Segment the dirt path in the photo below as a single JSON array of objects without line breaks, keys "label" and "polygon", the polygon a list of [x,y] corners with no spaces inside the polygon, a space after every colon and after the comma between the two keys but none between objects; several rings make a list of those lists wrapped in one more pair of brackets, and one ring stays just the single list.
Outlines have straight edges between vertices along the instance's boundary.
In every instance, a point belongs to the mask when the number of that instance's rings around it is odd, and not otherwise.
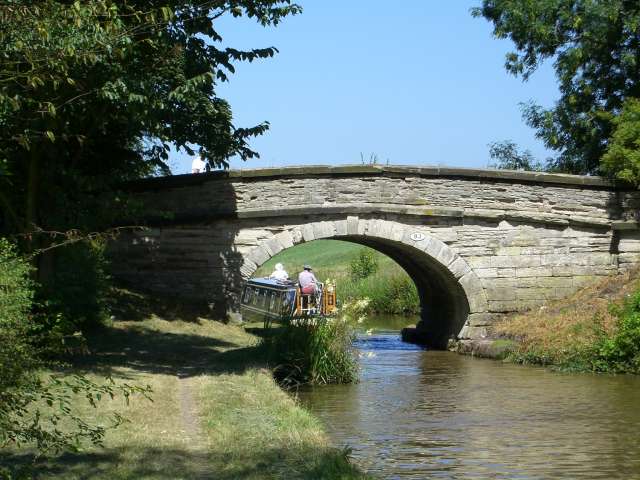
[{"label": "dirt path", "polygon": [[197,405],[193,392],[194,388],[193,381],[193,377],[188,377],[178,372],[178,389],[177,394],[180,407],[182,426],[185,441],[191,450],[204,449],[206,444],[200,424]]}]

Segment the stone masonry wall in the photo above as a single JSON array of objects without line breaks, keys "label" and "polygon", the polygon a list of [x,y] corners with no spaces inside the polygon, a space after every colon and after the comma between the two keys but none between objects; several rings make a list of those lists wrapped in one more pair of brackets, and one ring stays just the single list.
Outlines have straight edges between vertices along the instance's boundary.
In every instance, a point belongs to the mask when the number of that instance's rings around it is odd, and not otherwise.
[{"label": "stone masonry wall", "polygon": [[[465,336],[479,336],[501,314],[537,307],[549,299],[563,298],[595,278],[620,272],[640,263],[640,231],[637,227],[636,212],[640,199],[636,191],[622,189],[597,178],[526,173],[406,168],[338,167],[305,169],[284,169],[209,175],[190,175],[138,184],[139,196],[165,216],[163,221],[149,231],[123,238],[113,247],[119,276],[153,291],[202,299],[215,303],[236,296],[242,282],[260,263],[279,251],[301,241],[345,236],[342,225],[355,224],[356,237],[379,236],[393,247],[401,229],[408,245],[407,234],[417,233],[452,252],[439,261],[459,281],[457,269],[461,264],[472,273],[486,301],[484,311],[466,324]],[[418,249],[416,255],[434,255],[431,251]]]}]

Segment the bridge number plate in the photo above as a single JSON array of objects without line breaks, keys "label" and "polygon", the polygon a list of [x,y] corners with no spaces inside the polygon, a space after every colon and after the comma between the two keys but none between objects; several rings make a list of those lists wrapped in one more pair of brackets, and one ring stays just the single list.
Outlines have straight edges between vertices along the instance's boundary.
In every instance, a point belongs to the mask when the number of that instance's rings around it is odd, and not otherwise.
[{"label": "bridge number plate", "polygon": [[415,232],[411,234],[410,235],[411,240],[416,241],[420,241],[425,239],[425,235],[423,233],[417,232]]}]

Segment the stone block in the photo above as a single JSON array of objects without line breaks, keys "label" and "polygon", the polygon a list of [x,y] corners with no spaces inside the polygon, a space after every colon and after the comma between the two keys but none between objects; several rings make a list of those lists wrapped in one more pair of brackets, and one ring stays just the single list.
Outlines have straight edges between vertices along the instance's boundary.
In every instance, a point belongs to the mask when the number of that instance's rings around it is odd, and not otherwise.
[{"label": "stone block", "polygon": [[491,267],[502,268],[520,268],[535,267],[540,266],[540,256],[532,255],[534,256],[495,256],[491,257],[490,263]]},{"label": "stone block", "polygon": [[279,233],[275,236],[279,243],[282,245],[283,249],[285,249],[293,247],[294,243],[294,239],[290,231],[285,230],[285,231]]},{"label": "stone block", "polygon": [[284,248],[280,243],[277,238],[274,237],[264,242],[264,245],[270,256],[274,256],[284,250]]},{"label": "stone block", "polygon": [[[600,276],[590,275],[586,275],[582,276],[575,276],[571,278],[570,282],[570,286],[577,290],[578,289],[584,287],[593,283],[601,278]],[[561,286],[566,286],[565,284]]]},{"label": "stone block", "polygon": [[369,227],[369,221],[365,219],[359,219],[358,223],[357,232],[358,235],[366,235]]},{"label": "stone block", "polygon": [[291,231],[292,240],[294,245],[296,245],[302,242],[304,238],[303,237],[303,233],[301,228],[296,228]]},{"label": "stone block", "polygon": [[315,239],[319,239],[326,238],[330,238],[335,236],[335,227],[334,222],[324,221],[322,222],[315,222],[313,225]]},{"label": "stone block", "polygon": [[254,263],[259,266],[266,262],[270,257],[269,253],[262,247],[260,246],[253,249],[247,258]]},{"label": "stone block", "polygon": [[347,221],[345,220],[334,221],[335,226],[335,230],[336,236],[343,236],[347,235]]},{"label": "stone block", "polygon": [[395,223],[393,227],[391,238],[392,240],[397,242],[401,242],[404,237],[405,233],[405,227],[400,224]]},{"label": "stone block", "polygon": [[489,288],[485,289],[486,296],[488,301],[500,301],[517,300],[515,287],[510,288],[508,287],[499,287],[497,288]]},{"label": "stone block", "polygon": [[640,253],[620,253],[618,256],[618,262],[622,264],[623,263],[640,263]]},{"label": "stone block", "polygon": [[457,279],[472,271],[467,263],[463,258],[458,256],[449,266],[450,271]]},{"label": "stone block", "polygon": [[514,300],[510,300],[508,301],[488,301],[488,308],[489,312],[502,313],[519,311],[518,308],[518,301]]},{"label": "stone block", "polygon": [[518,277],[516,281],[517,287],[522,288],[534,288],[538,287],[553,288],[564,288],[572,285],[571,278],[563,277]]},{"label": "stone block", "polygon": [[474,271],[479,278],[491,278],[498,277],[498,269],[496,268],[478,268],[474,270]]},{"label": "stone block", "polygon": [[466,324],[471,327],[478,327],[491,325],[495,322],[496,316],[490,313],[473,313],[468,316]]},{"label": "stone block", "polygon": [[486,338],[489,334],[488,330],[486,326],[475,326],[465,325],[458,334],[458,338],[462,340],[473,340]]},{"label": "stone block", "polygon": [[524,268],[516,268],[516,277],[549,277],[553,276],[553,270],[548,267],[526,267]]},{"label": "stone block", "polygon": [[491,256],[471,256],[466,258],[467,262],[473,269],[482,268],[491,268]]},{"label": "stone block", "polygon": [[306,224],[302,226],[302,233],[304,241],[307,242],[315,240],[315,238],[313,224]]},{"label": "stone block", "polygon": [[554,292],[554,288],[518,288],[516,300],[535,300],[544,301],[555,298]]},{"label": "stone block", "polygon": [[498,277],[507,278],[515,277],[516,275],[516,269],[514,268],[498,268],[497,271],[497,275]]},{"label": "stone block", "polygon": [[354,235],[358,234],[359,218],[356,216],[348,216],[347,219],[347,234],[350,235]]},{"label": "stone block", "polygon": [[240,272],[243,278],[247,279],[253,276],[254,272],[257,270],[258,266],[252,261],[246,258],[243,264],[240,268]]},{"label": "stone block", "polygon": [[522,249],[523,251],[522,247],[516,246],[506,246],[504,247],[500,247],[496,249],[495,254],[499,256],[508,256],[521,255]]},{"label": "stone block", "polygon": [[479,278],[474,272],[470,272],[460,278],[459,282],[467,294],[468,295],[479,292],[483,292],[483,285]]},{"label": "stone block", "polygon": [[469,309],[470,313],[483,313],[487,311],[487,301],[485,295],[483,291],[479,291],[467,295],[467,299],[469,304]]},{"label": "stone block", "polygon": [[574,255],[564,254],[546,254],[541,256],[541,266],[559,266],[572,265],[576,264],[576,259]]},{"label": "stone block", "polygon": [[434,258],[439,261],[442,265],[447,266],[451,264],[455,259],[457,255],[453,250],[441,242],[436,240],[440,244],[440,248],[438,254]]}]

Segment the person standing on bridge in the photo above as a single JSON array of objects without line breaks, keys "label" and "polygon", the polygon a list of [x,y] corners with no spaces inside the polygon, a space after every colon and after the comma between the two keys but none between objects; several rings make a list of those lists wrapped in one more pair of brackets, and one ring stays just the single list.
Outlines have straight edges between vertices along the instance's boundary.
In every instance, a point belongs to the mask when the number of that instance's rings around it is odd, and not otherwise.
[{"label": "person standing on bridge", "polygon": [[202,173],[205,171],[206,167],[206,162],[198,155],[193,159],[192,164],[192,173]]},{"label": "person standing on bridge", "polygon": [[318,285],[317,287],[318,282],[309,265],[304,265],[303,270],[298,276],[298,280],[302,294],[317,294]]}]

